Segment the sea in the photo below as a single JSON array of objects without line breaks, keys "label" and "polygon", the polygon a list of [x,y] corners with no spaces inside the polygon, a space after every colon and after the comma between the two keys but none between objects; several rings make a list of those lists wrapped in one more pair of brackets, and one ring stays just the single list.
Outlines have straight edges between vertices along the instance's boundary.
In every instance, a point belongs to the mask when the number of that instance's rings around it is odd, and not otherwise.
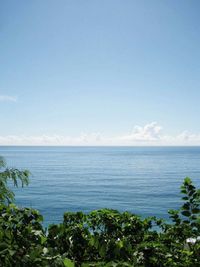
[{"label": "sea", "polygon": [[169,220],[168,209],[178,209],[182,204],[180,191],[180,187],[185,177],[190,177],[193,181],[196,187],[200,187],[200,147],[53,147],[0,146],[0,155],[4,157],[9,167],[21,169],[28,169],[31,173],[29,187],[20,188],[14,188],[16,203],[22,207],[29,207],[37,209],[41,212],[44,217],[44,225],[61,222],[63,217],[63,213],[67,211],[82,211],[87,213],[93,210],[104,208],[116,209],[120,211],[129,211],[142,217],[155,216]]}]

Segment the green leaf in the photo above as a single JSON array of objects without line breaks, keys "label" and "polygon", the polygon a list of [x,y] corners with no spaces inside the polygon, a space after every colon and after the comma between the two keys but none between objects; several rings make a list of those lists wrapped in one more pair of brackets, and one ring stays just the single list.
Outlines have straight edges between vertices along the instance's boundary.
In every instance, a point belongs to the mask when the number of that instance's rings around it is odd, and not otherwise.
[{"label": "green leaf", "polygon": [[75,266],[74,262],[67,258],[66,257],[63,261],[65,267],[75,267]]},{"label": "green leaf", "polygon": [[106,244],[103,244],[100,248],[99,253],[101,256],[102,257],[104,258],[106,253]]},{"label": "green leaf", "polygon": [[190,203],[189,202],[185,203],[182,207],[182,209],[186,210],[190,210]]},{"label": "green leaf", "polygon": [[44,236],[41,236],[41,242],[42,246],[46,241],[48,239]]},{"label": "green leaf", "polygon": [[200,213],[200,209],[198,208],[194,208],[193,210],[192,208],[192,213],[196,214]]},{"label": "green leaf", "polygon": [[184,180],[184,185],[190,185],[192,182],[190,178],[188,177],[187,176]]},{"label": "green leaf", "polygon": [[188,211],[182,211],[181,214],[187,217],[188,217],[192,214]]},{"label": "green leaf", "polygon": [[9,254],[12,256],[17,252],[14,250],[9,250]]},{"label": "green leaf", "polygon": [[182,189],[181,192],[181,193],[186,194],[187,193],[186,189]]}]

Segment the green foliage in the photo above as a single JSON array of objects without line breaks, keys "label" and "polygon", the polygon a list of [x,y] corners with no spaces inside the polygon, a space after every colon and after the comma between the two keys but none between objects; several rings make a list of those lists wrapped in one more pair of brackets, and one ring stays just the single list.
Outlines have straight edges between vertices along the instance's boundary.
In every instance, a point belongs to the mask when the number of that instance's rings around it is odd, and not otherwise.
[{"label": "green foliage", "polygon": [[20,170],[12,168],[7,168],[6,165],[4,158],[0,157],[0,203],[10,203],[14,201],[14,193],[9,189],[7,184],[10,179],[13,183],[15,187],[18,187],[18,181],[20,181],[22,187],[28,185],[30,172],[27,170],[20,171]]},{"label": "green foliage", "polygon": [[186,177],[184,180],[183,184],[181,187],[181,193],[185,196],[181,197],[184,202],[182,206],[179,210],[170,210],[169,213],[172,220],[175,224],[175,226],[177,230],[178,235],[184,239],[188,234],[189,233],[191,237],[199,234],[200,236],[200,190],[195,188],[190,178]]},{"label": "green foliage", "polygon": [[69,212],[64,214],[64,221],[59,225],[50,225],[48,232],[48,246],[52,248],[56,253],[63,254],[72,259],[79,264],[85,261],[117,261],[121,260],[128,261],[132,259],[132,254],[138,243],[142,242],[145,235],[151,227],[149,220],[141,220],[139,217],[127,212],[121,213],[115,210],[103,209],[101,210],[94,211],[86,215],[80,212],[74,213]]},{"label": "green foliage", "polygon": [[[170,210],[169,214],[172,220],[170,224],[154,217],[145,219],[142,219],[138,216],[128,212],[121,213],[116,210],[104,209],[93,211],[88,214],[80,212],[65,212],[62,223],[50,225],[46,231],[42,225],[43,219],[39,212],[33,209],[24,208],[20,209],[16,205],[7,203],[12,199],[7,192],[11,192],[7,186],[8,174],[12,169],[8,171],[5,169],[1,173],[5,173],[0,177],[7,177],[0,186],[0,190],[5,194],[1,197],[0,210],[0,267],[67,267],[131,267],[200,267],[200,191],[194,186],[189,178],[185,179],[181,188],[183,204],[179,210]],[[19,179],[26,183],[23,177],[24,173],[16,170],[17,176],[11,178],[14,182]],[[0,164],[2,168],[5,168],[5,162],[0,158]],[[7,191],[2,191],[6,185]]]}]

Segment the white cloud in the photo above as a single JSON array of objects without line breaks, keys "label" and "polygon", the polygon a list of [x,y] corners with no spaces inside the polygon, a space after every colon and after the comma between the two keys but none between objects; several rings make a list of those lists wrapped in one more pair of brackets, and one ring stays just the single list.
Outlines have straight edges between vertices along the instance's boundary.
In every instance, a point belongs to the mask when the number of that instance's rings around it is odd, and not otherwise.
[{"label": "white cloud", "polygon": [[188,132],[189,131],[185,131],[183,132],[177,136],[177,140],[178,140],[182,142],[195,143],[199,143],[200,145],[200,133],[196,134]]},{"label": "white cloud", "polygon": [[99,133],[83,133],[78,136],[71,136],[51,135],[31,136],[27,136],[23,135],[19,136],[14,135],[4,136],[0,136],[0,145],[55,145],[78,146],[96,146],[111,145],[109,146],[120,145],[136,146],[145,145],[167,145],[165,146],[174,145],[200,145],[200,133],[190,133],[186,131],[182,132],[177,135],[170,135],[164,134],[161,126],[157,122],[153,122],[142,126],[135,126],[130,134],[126,133],[121,135],[111,136],[110,137],[102,135]]},{"label": "white cloud", "polygon": [[17,102],[17,97],[6,95],[0,95],[0,102]]},{"label": "white cloud", "polygon": [[99,143],[101,143],[101,139],[100,135],[96,133],[91,133],[93,134],[82,134],[79,136],[75,137],[56,135],[51,135],[31,136],[27,136],[23,135],[19,136],[12,135],[6,136],[0,136],[0,145],[69,145],[73,146],[90,145],[96,145]]},{"label": "white cloud", "polygon": [[157,122],[153,122],[148,124],[147,124],[143,127],[139,126],[135,126],[131,134],[122,136],[121,139],[121,140],[134,141],[145,141],[147,142],[152,141],[156,141],[161,139],[161,133],[162,127],[157,124]]}]

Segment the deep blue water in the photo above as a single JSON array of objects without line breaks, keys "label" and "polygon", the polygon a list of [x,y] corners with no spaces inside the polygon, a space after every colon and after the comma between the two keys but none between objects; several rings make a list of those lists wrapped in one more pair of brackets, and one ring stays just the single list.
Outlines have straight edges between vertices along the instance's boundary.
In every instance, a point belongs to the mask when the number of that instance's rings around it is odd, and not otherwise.
[{"label": "deep blue water", "polygon": [[195,184],[200,188],[200,147],[0,147],[0,154],[6,158],[8,166],[12,167],[29,169],[32,173],[30,185],[24,189],[19,188],[15,190],[17,203],[21,206],[27,206],[35,208],[41,211],[45,219],[45,224],[62,221],[62,214],[66,211],[77,211],[81,210],[86,212],[104,207],[117,209],[121,211],[127,210],[142,216],[155,216],[167,218],[167,210],[171,208],[177,208],[180,204],[180,199],[179,188],[185,176],[191,177]]}]

